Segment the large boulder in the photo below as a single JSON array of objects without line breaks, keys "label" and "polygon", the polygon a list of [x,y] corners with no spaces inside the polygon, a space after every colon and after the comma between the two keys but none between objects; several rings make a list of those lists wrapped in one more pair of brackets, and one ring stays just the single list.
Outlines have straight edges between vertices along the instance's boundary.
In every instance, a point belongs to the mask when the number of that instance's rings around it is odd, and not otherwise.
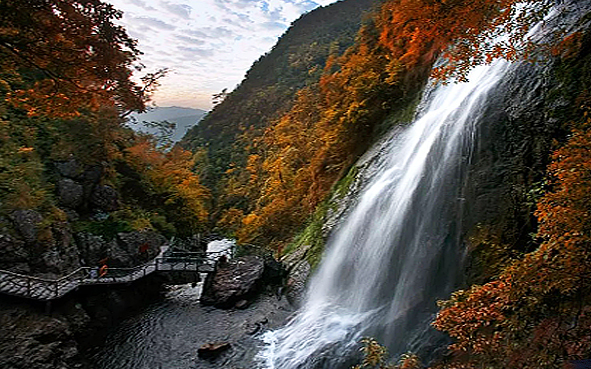
[{"label": "large boulder", "polygon": [[83,183],[91,185],[97,185],[100,181],[103,175],[104,171],[103,167],[100,165],[93,165],[95,166],[90,166],[86,168],[81,178]]},{"label": "large boulder", "polygon": [[14,210],[10,216],[15,226],[18,231],[22,236],[27,243],[35,243],[37,240],[39,229],[39,225],[43,220],[42,215],[34,210]]},{"label": "large boulder", "polygon": [[75,209],[82,205],[83,201],[83,186],[71,179],[67,178],[59,181],[57,187],[58,197],[60,205],[71,209]]},{"label": "large boulder", "polygon": [[226,342],[215,342],[211,343],[207,343],[202,345],[198,350],[198,356],[203,359],[213,359],[218,357],[222,353],[230,348],[230,343]]},{"label": "large boulder", "polygon": [[91,204],[93,207],[105,212],[111,212],[117,210],[119,207],[119,196],[117,191],[113,188],[107,185],[97,185],[91,194],[90,199]]},{"label": "large boulder", "polygon": [[54,163],[55,167],[60,175],[67,178],[74,179],[79,179],[83,172],[83,168],[80,164],[75,158],[68,159],[70,160]]},{"label": "large boulder", "polygon": [[76,234],[76,238],[79,248],[81,252],[84,256],[84,260],[87,266],[97,266],[101,260],[105,259],[108,256],[109,250],[108,244],[104,237],[99,235],[95,235],[87,232],[81,232]]},{"label": "large boulder", "polygon": [[200,302],[204,305],[211,305],[221,308],[231,308],[239,301],[252,299],[260,291],[264,269],[264,263],[263,259],[257,256],[245,256],[227,261],[221,260],[216,267],[215,272],[207,276]]},{"label": "large boulder", "polygon": [[158,233],[153,231],[135,231],[133,232],[126,232],[118,233],[116,242],[111,243],[109,254],[109,266],[116,267],[131,267],[148,261],[156,257],[160,252],[160,247],[166,243],[165,237]]},{"label": "large boulder", "polygon": [[68,223],[66,222],[56,222],[51,228],[47,238],[44,242],[41,250],[43,250],[40,256],[40,260],[43,264],[38,266],[50,273],[61,275],[69,273],[80,267],[80,253]]}]

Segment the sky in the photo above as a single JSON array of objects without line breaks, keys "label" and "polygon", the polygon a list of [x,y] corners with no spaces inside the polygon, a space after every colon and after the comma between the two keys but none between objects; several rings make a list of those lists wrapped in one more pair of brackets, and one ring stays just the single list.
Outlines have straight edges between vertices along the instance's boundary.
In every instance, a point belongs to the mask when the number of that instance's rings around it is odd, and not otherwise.
[{"label": "sky", "polygon": [[129,35],[139,41],[139,49],[144,53],[140,62],[147,67],[137,77],[147,72],[153,72],[161,68],[169,68],[170,72],[161,81],[161,85],[152,98],[157,106],[180,106],[210,110],[212,95],[226,88],[231,91],[239,84],[254,61],[270,50],[291,23],[301,15],[319,6],[328,5],[336,0],[106,0],[125,13],[119,23],[126,28]]}]

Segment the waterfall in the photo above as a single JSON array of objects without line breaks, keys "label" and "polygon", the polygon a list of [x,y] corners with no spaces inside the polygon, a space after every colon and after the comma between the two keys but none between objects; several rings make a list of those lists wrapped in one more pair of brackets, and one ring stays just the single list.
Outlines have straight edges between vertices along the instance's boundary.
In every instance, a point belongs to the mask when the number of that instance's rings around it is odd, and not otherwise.
[{"label": "waterfall", "polygon": [[264,334],[266,346],[259,356],[267,369],[326,368],[346,367],[341,360],[349,349],[357,346],[362,335],[374,336],[387,345],[394,355],[408,351],[419,352],[441,337],[428,325],[437,309],[435,300],[447,297],[456,285],[462,270],[462,251],[459,225],[461,216],[463,179],[470,156],[475,127],[486,103],[487,95],[507,70],[508,62],[498,61],[491,65],[476,67],[468,77],[469,82],[439,86],[425,93],[416,121],[390,140],[385,156],[372,179],[364,188],[357,204],[328,242],[326,254],[311,281],[304,305],[286,327]]}]

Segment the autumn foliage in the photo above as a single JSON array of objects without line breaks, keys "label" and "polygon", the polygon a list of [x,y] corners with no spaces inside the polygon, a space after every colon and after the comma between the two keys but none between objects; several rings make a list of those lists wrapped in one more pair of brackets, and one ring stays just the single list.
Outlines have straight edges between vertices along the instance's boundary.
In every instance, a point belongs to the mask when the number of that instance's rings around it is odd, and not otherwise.
[{"label": "autumn foliage", "polygon": [[454,293],[450,300],[441,303],[442,308],[434,324],[436,328],[447,332],[455,341],[449,348],[453,355],[449,362],[440,366],[447,368],[478,368],[485,364],[491,368],[556,368],[571,360],[586,359],[591,351],[591,284],[588,279],[591,274],[591,253],[589,247],[591,239],[591,122],[586,109],[580,124],[576,124],[569,139],[562,147],[554,152],[548,170],[553,182],[553,188],[538,203],[536,214],[540,225],[537,236],[541,243],[537,249],[508,265],[496,279],[483,285]]},{"label": "autumn foliage", "polygon": [[[298,91],[292,109],[278,119],[261,136],[245,132],[248,162],[244,167],[234,166],[226,174],[226,185],[220,199],[223,227],[231,219],[232,227],[241,242],[256,242],[278,247],[285,242],[328,194],[332,186],[381,131],[380,123],[392,112],[410,105],[424,84],[437,57],[443,54],[449,62],[434,69],[433,75],[439,79],[463,78],[470,67],[501,57],[511,59],[526,55],[532,44],[522,39],[527,31],[547,10],[545,1],[527,1],[520,7],[512,0],[471,1],[467,0],[391,0],[383,3],[377,14],[360,29],[355,44],[342,55],[331,55],[318,82]],[[507,35],[504,41],[490,39],[502,33]],[[237,221],[238,214],[243,214],[241,226]]]},{"label": "autumn foliage", "polygon": [[10,103],[27,111],[29,115],[48,115],[56,117],[69,117],[78,116],[82,110],[96,110],[107,105],[115,105],[120,112],[132,110],[143,110],[151,85],[138,86],[130,78],[140,51],[136,47],[136,41],[130,38],[122,27],[113,23],[122,16],[112,5],[98,0],[33,0],[29,1],[7,0],[0,4],[0,82],[7,90],[6,98]]},{"label": "autumn foliage", "polygon": [[[297,93],[293,108],[267,129],[262,137],[254,138],[254,144],[248,145],[251,151],[246,168],[231,169],[225,196],[241,195],[248,198],[250,205],[236,233],[240,241],[266,243],[276,247],[287,239],[325,197],[334,183],[354,160],[366,147],[372,136],[375,122],[383,118],[388,109],[384,101],[390,98],[403,98],[404,94],[398,87],[386,82],[384,50],[375,44],[368,27],[359,37],[359,45],[341,57],[331,57],[318,84],[302,89]],[[236,210],[229,209],[235,214]]]},{"label": "autumn foliage", "polygon": [[[43,224],[53,222],[51,214],[59,214],[62,222],[65,217],[59,197],[59,182],[65,178],[57,169],[59,163],[70,162],[77,166],[76,180],[84,189],[83,198],[75,206],[77,221],[73,221],[75,229],[108,231],[111,236],[123,230],[155,229],[169,235],[187,235],[202,229],[207,221],[206,205],[209,194],[193,171],[195,164],[194,155],[179,148],[159,147],[152,138],[136,134],[125,125],[127,115],[133,111],[144,111],[152,91],[165,70],[145,75],[139,84],[132,80],[132,74],[142,69],[138,61],[140,53],[134,41],[116,21],[123,15],[111,5],[99,0],[1,0],[0,5],[0,213],[7,217],[16,209],[34,209],[47,217]],[[122,197],[117,199],[117,209],[98,216],[90,200],[95,185],[108,186]],[[85,178],[86,169],[92,172],[92,180]]]},{"label": "autumn foliage", "polygon": [[527,55],[533,45],[527,38],[527,32],[546,14],[551,3],[543,0],[489,0],[485,1],[463,0],[396,0],[384,2],[378,17],[380,28],[379,42],[389,49],[389,70],[394,77],[400,72],[418,65],[430,66],[441,53],[447,61],[433,70],[432,74],[439,79],[455,78],[463,80],[470,69],[477,64],[490,63],[493,59],[502,58],[512,60]]},{"label": "autumn foliage", "polygon": [[402,354],[397,364],[392,363],[388,363],[387,349],[372,338],[364,338],[361,340],[362,346],[361,351],[363,354],[363,358],[362,363],[353,367],[352,369],[418,369],[422,367],[422,365],[418,357],[414,354],[410,353]]},{"label": "autumn foliage", "polygon": [[[157,147],[153,140],[148,137],[138,139],[136,144],[126,149],[124,155],[125,162],[129,165],[139,174],[141,179],[140,184],[144,190],[145,196],[152,199],[168,218],[167,220],[175,225],[179,234],[190,235],[202,230],[207,221],[208,212],[206,204],[209,197],[209,191],[200,183],[199,178],[193,171],[195,163],[192,153],[175,146],[168,151]],[[148,220],[146,227],[155,228]],[[140,201],[147,202],[146,197]]]}]

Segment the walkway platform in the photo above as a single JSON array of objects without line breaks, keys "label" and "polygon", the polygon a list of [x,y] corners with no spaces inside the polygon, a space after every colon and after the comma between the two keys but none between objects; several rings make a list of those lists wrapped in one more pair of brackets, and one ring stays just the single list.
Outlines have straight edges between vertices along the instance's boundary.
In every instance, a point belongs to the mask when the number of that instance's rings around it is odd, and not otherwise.
[{"label": "walkway platform", "polygon": [[58,279],[47,279],[0,270],[0,293],[44,301],[50,301],[61,297],[77,289],[82,286],[119,284],[130,283],[156,272],[179,272],[210,273],[214,271],[216,256],[211,253],[193,253],[185,252],[164,256],[168,247],[163,247],[159,255],[154,259],[142,265],[132,268],[109,268],[104,276],[98,277],[97,268],[82,267],[67,275]]}]

